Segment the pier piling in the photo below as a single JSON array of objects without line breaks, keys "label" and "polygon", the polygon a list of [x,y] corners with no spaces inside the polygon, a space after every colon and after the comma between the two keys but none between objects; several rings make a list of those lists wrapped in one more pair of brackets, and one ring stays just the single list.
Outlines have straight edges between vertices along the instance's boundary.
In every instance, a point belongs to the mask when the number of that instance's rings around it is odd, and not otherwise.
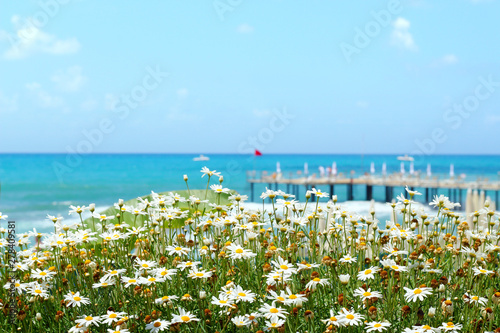
[{"label": "pier piling", "polygon": [[[335,195],[335,185],[346,185],[346,200],[354,200],[354,187],[358,185],[366,187],[366,200],[377,199],[374,193],[374,186],[380,186],[385,188],[385,202],[391,202],[394,197],[394,188],[404,191],[405,186],[412,190],[416,189],[422,192],[425,196],[425,202],[428,203],[437,195],[441,192],[447,193],[450,200],[461,204],[462,209],[465,209],[464,205],[465,201],[463,190],[467,191],[469,188],[484,192],[495,196],[491,198],[496,203],[496,207],[500,207],[500,179],[486,182],[484,181],[471,181],[467,182],[463,180],[449,179],[423,179],[416,177],[402,177],[398,174],[383,177],[369,176],[361,176],[357,178],[345,177],[340,176],[316,178],[313,176],[298,178],[283,178],[277,179],[263,173],[260,178],[254,177],[249,177],[247,181],[250,182],[250,191],[251,201],[255,202],[255,183],[267,184],[269,189],[279,190],[279,184],[286,184],[287,193],[293,194],[297,200],[303,201],[302,195],[301,186],[307,191],[313,188],[329,187],[329,195]],[[249,174],[256,175],[255,171]],[[311,201],[316,200],[312,196]],[[383,197],[377,200],[384,199]]]}]

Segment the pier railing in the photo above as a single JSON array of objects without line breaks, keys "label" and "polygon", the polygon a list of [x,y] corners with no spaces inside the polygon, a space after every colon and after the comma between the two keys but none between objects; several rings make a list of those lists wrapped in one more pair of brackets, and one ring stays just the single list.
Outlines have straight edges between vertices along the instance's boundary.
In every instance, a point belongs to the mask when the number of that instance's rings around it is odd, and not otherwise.
[{"label": "pier railing", "polygon": [[301,187],[308,190],[314,187],[329,187],[330,195],[335,194],[335,189],[337,185],[346,185],[347,200],[355,200],[353,195],[355,186],[362,186],[366,187],[366,197],[361,199],[368,200],[373,199],[373,187],[378,186],[385,187],[385,201],[390,202],[394,197],[394,188],[407,186],[412,189],[420,189],[427,203],[432,200],[432,196],[444,190],[445,194],[449,196],[452,201],[461,203],[463,208],[465,198],[464,191],[472,190],[485,191],[486,195],[493,194],[492,198],[495,202],[497,207],[499,207],[499,202],[500,180],[491,180],[487,178],[479,177],[473,181],[465,179],[461,177],[441,177],[437,175],[429,177],[418,174],[414,175],[396,173],[385,175],[378,175],[366,174],[356,177],[350,175],[347,176],[342,173],[320,177],[313,175],[306,175],[294,173],[269,173],[265,171],[249,171],[247,174],[247,180],[250,184],[252,201],[254,201],[254,184],[267,184],[269,189],[276,188],[280,185],[286,186],[287,193],[293,194],[297,196]]}]

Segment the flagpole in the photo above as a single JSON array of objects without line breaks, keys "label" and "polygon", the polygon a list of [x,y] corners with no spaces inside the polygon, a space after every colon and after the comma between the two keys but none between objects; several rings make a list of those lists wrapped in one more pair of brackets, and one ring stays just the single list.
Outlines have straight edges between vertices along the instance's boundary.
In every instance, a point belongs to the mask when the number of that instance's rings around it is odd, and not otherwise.
[{"label": "flagpole", "polygon": [[256,155],[254,152],[253,159],[253,169],[254,177],[256,177]]}]

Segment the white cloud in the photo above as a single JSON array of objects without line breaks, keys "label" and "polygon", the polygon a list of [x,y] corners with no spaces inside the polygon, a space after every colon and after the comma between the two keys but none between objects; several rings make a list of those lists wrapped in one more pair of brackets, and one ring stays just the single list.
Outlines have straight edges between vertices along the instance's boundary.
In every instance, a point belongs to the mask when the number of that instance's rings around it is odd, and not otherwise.
[{"label": "white cloud", "polygon": [[500,123],[500,115],[491,114],[487,114],[485,118],[485,122],[488,124],[495,124]]},{"label": "white cloud", "polygon": [[242,24],[238,26],[237,30],[239,33],[248,34],[253,32],[255,28],[247,24]]},{"label": "white cloud", "polygon": [[95,99],[91,98],[84,101],[80,104],[80,108],[85,111],[91,111],[96,109],[98,105],[98,103]]},{"label": "white cloud", "polygon": [[43,108],[54,108],[63,106],[63,100],[59,97],[50,95],[49,93],[44,90],[40,84],[36,82],[26,84],[26,87],[30,93],[34,96],[39,106]]},{"label": "white cloud", "polygon": [[169,112],[166,113],[166,118],[170,121],[199,121],[203,118],[198,115],[194,115],[196,114],[189,113],[180,106],[179,105],[175,105],[169,108]]},{"label": "white cloud", "polygon": [[111,111],[109,110],[114,110],[119,101],[119,98],[115,95],[111,93],[107,93],[104,97],[105,101],[104,102],[105,110]]},{"label": "white cloud", "polygon": [[181,88],[176,91],[177,97],[180,99],[184,99],[188,97],[189,93],[188,89],[185,88]]},{"label": "white cloud", "polygon": [[370,105],[365,101],[357,101],[356,103],[356,107],[361,108],[366,108]]},{"label": "white cloud", "polygon": [[456,55],[452,54],[447,54],[440,58],[430,64],[431,67],[440,67],[453,65],[458,63],[459,61],[458,57]]},{"label": "white cloud", "polygon": [[28,57],[28,56],[41,53],[57,55],[69,54],[78,52],[80,48],[80,44],[76,38],[60,39],[53,35],[44,32],[40,29],[32,18],[22,19],[18,16],[13,16],[11,20],[14,26],[15,33],[10,33],[4,30],[0,30],[0,41],[6,41],[10,43],[10,47],[3,54],[6,59],[19,59]]},{"label": "white cloud", "polygon": [[11,97],[4,95],[0,90],[0,113],[5,112],[13,112],[17,110],[18,108],[18,99],[19,95],[15,95]]},{"label": "white cloud", "polygon": [[61,70],[57,72],[53,75],[51,79],[56,85],[60,89],[64,91],[78,91],[85,82],[87,78],[82,75],[82,68],[79,66],[74,66],[65,70]]},{"label": "white cloud", "polygon": [[269,116],[271,112],[268,110],[266,110],[254,109],[252,112],[254,116],[259,117],[265,117]]},{"label": "white cloud", "polygon": [[394,44],[409,50],[416,50],[417,47],[414,41],[413,37],[409,31],[410,26],[410,22],[402,17],[398,17],[393,23],[394,28],[392,34],[392,40]]},{"label": "white cloud", "polygon": [[447,55],[446,55],[441,58],[441,62],[444,64],[454,64],[458,63],[458,58],[453,54],[449,54]]}]

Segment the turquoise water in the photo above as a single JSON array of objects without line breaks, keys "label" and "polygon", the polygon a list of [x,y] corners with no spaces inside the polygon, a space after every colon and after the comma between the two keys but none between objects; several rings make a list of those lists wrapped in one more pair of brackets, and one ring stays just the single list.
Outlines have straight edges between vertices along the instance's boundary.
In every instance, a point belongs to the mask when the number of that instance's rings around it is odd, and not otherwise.
[{"label": "turquoise water", "polygon": [[[189,175],[190,188],[206,188],[206,177],[202,179],[200,171],[203,165],[221,172],[224,176],[224,185],[241,193],[250,195],[250,188],[246,178],[246,172],[253,169],[274,172],[276,168],[276,162],[280,162],[282,173],[286,176],[304,168],[304,163],[308,163],[310,174],[318,172],[318,166],[330,167],[335,160],[339,172],[349,175],[351,170],[356,171],[356,176],[370,171],[370,162],[375,162],[376,173],[380,173],[382,163],[386,162],[388,173],[399,172],[400,164],[395,155],[267,155],[257,157],[242,155],[209,155],[210,160],[197,162],[191,160],[197,155],[149,154],[111,154],[87,155],[83,156],[60,154],[0,154],[0,180],[1,184],[0,211],[18,223],[18,233],[34,228],[44,231],[51,231],[52,223],[45,220],[47,214],[68,217],[68,205],[87,205],[94,202],[98,207],[108,207],[121,198],[126,200],[152,192],[158,192],[185,189],[183,174]],[[475,180],[478,176],[497,180],[500,169],[500,156],[456,156],[449,155],[424,157],[415,161],[415,170],[420,170],[425,176],[427,163],[431,163],[433,175],[440,174],[443,178],[448,177],[450,163],[454,163],[455,175],[466,174],[468,180]],[[384,200],[383,188],[374,188],[374,198]],[[364,189],[356,188],[354,198],[364,200]],[[346,194],[345,190],[339,187],[338,192],[339,200],[345,200]],[[255,187],[256,199],[266,185]],[[406,162],[406,172],[408,172],[408,162]]]}]

